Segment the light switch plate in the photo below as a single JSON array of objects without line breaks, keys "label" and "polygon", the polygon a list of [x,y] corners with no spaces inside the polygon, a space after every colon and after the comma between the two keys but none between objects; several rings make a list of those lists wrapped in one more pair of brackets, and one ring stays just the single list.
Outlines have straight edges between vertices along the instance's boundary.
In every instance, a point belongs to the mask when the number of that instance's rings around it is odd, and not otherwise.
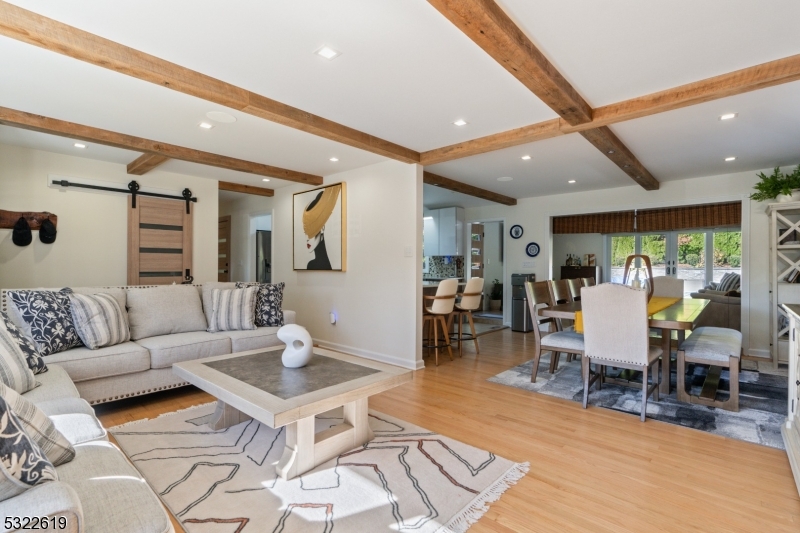
[{"label": "light switch plate", "polygon": [[535,261],[533,260],[530,260],[526,261],[522,261],[522,268],[525,269],[531,269],[535,268]]}]

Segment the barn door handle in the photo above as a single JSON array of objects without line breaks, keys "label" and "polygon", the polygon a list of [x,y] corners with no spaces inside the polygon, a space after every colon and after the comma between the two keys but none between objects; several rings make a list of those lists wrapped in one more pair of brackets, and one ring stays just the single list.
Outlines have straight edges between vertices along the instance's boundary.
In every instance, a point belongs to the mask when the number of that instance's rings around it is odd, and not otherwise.
[{"label": "barn door handle", "polygon": [[193,277],[190,273],[190,269],[186,269],[185,272],[185,281],[182,282],[182,284],[191,284],[193,281]]}]

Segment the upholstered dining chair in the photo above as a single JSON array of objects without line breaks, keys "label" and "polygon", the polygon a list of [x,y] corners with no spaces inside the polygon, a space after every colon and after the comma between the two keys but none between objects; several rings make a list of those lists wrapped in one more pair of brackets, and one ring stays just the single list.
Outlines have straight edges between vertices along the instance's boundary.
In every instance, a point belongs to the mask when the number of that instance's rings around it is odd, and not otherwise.
[{"label": "upholstered dining chair", "polygon": [[[450,317],[457,319],[457,330],[456,335],[458,346],[459,356],[463,356],[462,341],[467,340],[471,340],[474,342],[476,353],[479,354],[479,348],[478,339],[473,320],[472,312],[478,310],[481,302],[481,298],[485,279],[474,277],[469,279],[464,289],[463,293],[459,294],[460,300],[455,304],[453,313]],[[462,333],[463,322],[463,318],[466,314],[471,333]],[[449,322],[448,324],[448,331],[450,331]]]},{"label": "upholstered dining chair", "polygon": [[582,286],[582,281],[579,277],[575,279],[568,279],[567,281],[569,289],[570,295],[573,301],[580,301],[580,293]]},{"label": "upholstered dining chair", "polygon": [[[637,370],[642,372],[641,422],[645,420],[647,399],[652,394],[655,401],[659,400],[658,391],[659,361],[662,351],[660,347],[648,345],[649,321],[647,313],[647,292],[624,285],[609,283],[584,288],[582,292],[582,305],[585,348],[582,358],[582,375],[584,382],[583,408],[587,407],[589,390],[592,384],[598,380],[598,389],[602,382],[603,367],[608,366]],[[591,373],[590,366],[593,362],[599,371]],[[648,375],[652,375],[652,385],[648,385]]]},{"label": "upholstered dining chair", "polygon": [[[537,376],[539,363],[542,352],[550,351],[551,355],[549,371],[552,375],[556,370],[561,352],[572,354],[582,354],[584,349],[583,336],[573,331],[553,331],[555,323],[553,318],[543,317],[539,314],[539,310],[551,305],[551,300],[549,284],[546,280],[539,282],[526,282],[525,287],[529,309],[532,319],[535,344],[531,381],[535,383]],[[548,334],[543,336],[540,327],[544,324],[548,324]]]},{"label": "upholstered dining chair", "polygon": [[657,276],[652,278],[653,288],[654,288],[653,297],[662,297],[683,298],[684,294],[684,280],[668,276]]},{"label": "upholstered dining chair", "polygon": [[[432,346],[435,352],[435,362],[438,367],[438,358],[440,346],[446,346],[451,360],[453,359],[446,319],[452,313],[454,309],[458,285],[458,279],[454,278],[450,278],[440,282],[435,296],[423,295],[424,300],[431,300],[432,303],[430,307],[425,306],[423,310],[423,325],[428,327],[433,326],[433,345],[430,344],[430,329],[428,329],[428,344],[425,346],[429,353]],[[443,344],[440,345],[438,335],[440,327],[442,334]]]}]

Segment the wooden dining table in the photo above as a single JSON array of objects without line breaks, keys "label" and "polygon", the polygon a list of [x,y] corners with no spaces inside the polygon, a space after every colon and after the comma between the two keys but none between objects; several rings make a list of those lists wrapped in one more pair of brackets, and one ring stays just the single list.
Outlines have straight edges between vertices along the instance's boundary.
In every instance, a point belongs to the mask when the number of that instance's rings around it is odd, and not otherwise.
[{"label": "wooden dining table", "polygon": [[[662,372],[659,392],[668,395],[670,391],[670,379],[671,365],[670,360],[672,331],[686,332],[695,329],[698,319],[710,300],[704,299],[682,298],[669,307],[651,315],[649,323],[651,328],[660,328],[662,332],[662,348],[663,352],[661,368]],[[581,301],[576,301],[539,309],[540,316],[574,320],[577,311],[581,311]]]}]

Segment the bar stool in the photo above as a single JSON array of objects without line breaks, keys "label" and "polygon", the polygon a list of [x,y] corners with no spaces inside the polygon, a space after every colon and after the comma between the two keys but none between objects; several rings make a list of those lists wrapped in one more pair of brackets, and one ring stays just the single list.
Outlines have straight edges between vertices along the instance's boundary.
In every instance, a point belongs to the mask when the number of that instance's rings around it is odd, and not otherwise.
[{"label": "bar stool", "polygon": [[[452,316],[456,318],[458,325],[456,336],[458,343],[459,357],[463,356],[462,343],[463,340],[472,340],[475,345],[476,353],[479,354],[479,348],[477,336],[473,321],[472,312],[479,309],[484,283],[484,278],[471,278],[467,283],[462,294],[458,295],[462,298],[456,305]],[[470,327],[471,333],[462,333],[463,315],[466,315]],[[448,323],[448,331],[451,330]]]},{"label": "bar stool", "polygon": [[[438,337],[439,327],[441,326],[444,344],[441,346],[446,346],[451,360],[453,360],[452,352],[445,317],[450,315],[454,309],[458,284],[458,279],[453,278],[444,280],[438,285],[436,295],[432,296],[423,295],[423,300],[433,300],[431,307],[423,306],[423,327],[433,325],[433,334],[434,344],[429,344],[425,346],[429,352],[432,346],[435,351],[435,358],[436,366],[438,366],[438,354],[440,346]],[[427,336],[429,343],[430,343],[430,332]]]}]

